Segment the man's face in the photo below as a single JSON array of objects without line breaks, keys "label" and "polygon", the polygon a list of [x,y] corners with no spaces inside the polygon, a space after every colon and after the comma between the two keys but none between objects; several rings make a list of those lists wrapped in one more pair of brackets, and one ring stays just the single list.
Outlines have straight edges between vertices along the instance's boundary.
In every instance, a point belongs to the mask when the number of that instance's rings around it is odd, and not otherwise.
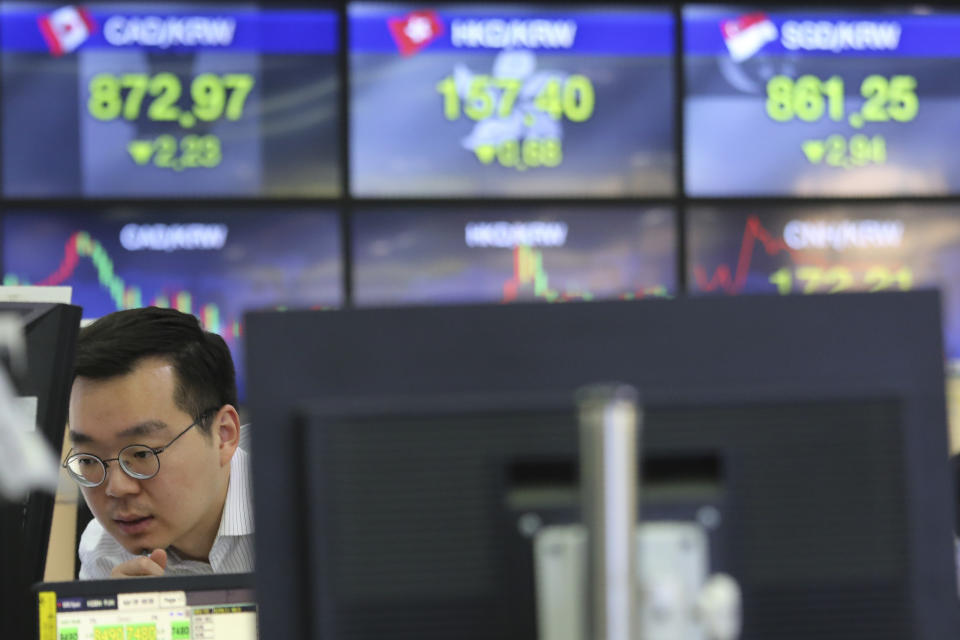
[{"label": "man's face", "polygon": [[[110,461],[105,481],[97,487],[81,489],[93,514],[109,533],[132,554],[172,545],[186,551],[194,549],[215,530],[222,510],[223,501],[217,432],[207,437],[195,426],[159,455],[160,469],[155,477],[138,481],[122,471],[117,461]],[[102,459],[115,458],[124,446],[136,443],[158,448],[165,445],[194,421],[194,417],[178,408],[174,402],[176,375],[172,365],[159,358],[146,358],[129,374],[104,380],[94,380],[78,377],[73,384],[69,408],[70,433],[75,452],[94,454]]]}]

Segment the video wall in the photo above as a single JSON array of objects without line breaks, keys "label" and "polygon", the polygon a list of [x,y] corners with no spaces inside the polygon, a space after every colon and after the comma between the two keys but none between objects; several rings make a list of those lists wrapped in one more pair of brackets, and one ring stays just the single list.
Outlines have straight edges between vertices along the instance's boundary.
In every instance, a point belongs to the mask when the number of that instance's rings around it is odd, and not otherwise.
[{"label": "video wall", "polygon": [[69,284],[86,318],[150,303],[190,311],[229,341],[242,371],[242,316],[246,309],[571,301],[700,295],[794,294],[939,288],[943,295],[946,356],[960,362],[960,15],[952,6],[891,9],[666,3],[596,3],[176,2],[44,2],[0,0],[0,253],[4,284]]}]

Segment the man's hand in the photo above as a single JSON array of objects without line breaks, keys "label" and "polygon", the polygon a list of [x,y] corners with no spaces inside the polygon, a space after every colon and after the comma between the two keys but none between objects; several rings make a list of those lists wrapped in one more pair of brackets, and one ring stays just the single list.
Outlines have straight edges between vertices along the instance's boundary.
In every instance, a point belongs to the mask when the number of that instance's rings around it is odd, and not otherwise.
[{"label": "man's hand", "polygon": [[167,561],[167,555],[165,550],[161,549],[156,549],[148,556],[142,556],[118,565],[111,571],[111,578],[143,577],[148,576],[163,576]]}]

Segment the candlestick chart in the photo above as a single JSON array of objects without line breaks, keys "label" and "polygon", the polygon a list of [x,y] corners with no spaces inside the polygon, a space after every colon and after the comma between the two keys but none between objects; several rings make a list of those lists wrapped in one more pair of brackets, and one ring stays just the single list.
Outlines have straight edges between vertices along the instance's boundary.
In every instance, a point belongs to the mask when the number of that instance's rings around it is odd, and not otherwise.
[{"label": "candlestick chart", "polygon": [[194,295],[188,290],[175,290],[167,292],[157,292],[149,298],[144,297],[142,287],[128,284],[115,270],[114,263],[101,243],[84,231],[77,231],[70,236],[66,243],[62,261],[55,271],[42,280],[32,283],[13,274],[4,274],[4,285],[21,285],[56,286],[69,283],[81,259],[89,259],[96,272],[97,281],[113,302],[114,310],[123,310],[149,306],[177,309],[182,312],[196,314],[205,329],[219,334],[229,342],[241,336],[242,331],[240,318],[224,318],[220,306],[213,302],[194,307]]},{"label": "candlestick chart", "polygon": [[71,286],[73,302],[83,307],[85,318],[93,319],[114,311],[149,306],[168,307],[196,315],[205,329],[222,335],[232,350],[239,372],[242,368],[243,313],[255,309],[300,308],[328,308],[342,305],[339,233],[335,213],[312,211],[280,212],[182,212],[178,214],[97,212],[50,213],[33,211],[8,213],[3,220],[4,284],[61,285]]},{"label": "candlestick chart", "polygon": [[563,302],[673,295],[676,290],[675,218],[670,210],[547,210],[535,213],[475,211],[426,212],[420,211],[362,212],[354,216],[354,301],[359,305],[439,304],[473,302],[508,303],[523,301]]},{"label": "candlestick chart", "polygon": [[[513,247],[513,275],[504,283],[502,302],[508,303],[523,299],[543,300],[549,302],[562,302],[580,300],[587,301],[595,299],[596,294],[588,290],[559,290],[551,287],[549,274],[544,267],[544,252],[521,244]],[[670,297],[665,284],[654,284],[642,289],[620,293],[618,297],[622,299],[631,299],[647,297]]]}]

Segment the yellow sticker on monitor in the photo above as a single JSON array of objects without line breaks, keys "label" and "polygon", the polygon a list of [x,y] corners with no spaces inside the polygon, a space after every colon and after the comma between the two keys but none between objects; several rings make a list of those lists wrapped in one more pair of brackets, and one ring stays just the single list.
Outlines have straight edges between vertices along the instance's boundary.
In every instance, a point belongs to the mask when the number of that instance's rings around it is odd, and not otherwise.
[{"label": "yellow sticker on monitor", "polygon": [[57,627],[56,624],[56,593],[52,591],[44,591],[38,593],[39,630],[39,640],[56,640]]}]

